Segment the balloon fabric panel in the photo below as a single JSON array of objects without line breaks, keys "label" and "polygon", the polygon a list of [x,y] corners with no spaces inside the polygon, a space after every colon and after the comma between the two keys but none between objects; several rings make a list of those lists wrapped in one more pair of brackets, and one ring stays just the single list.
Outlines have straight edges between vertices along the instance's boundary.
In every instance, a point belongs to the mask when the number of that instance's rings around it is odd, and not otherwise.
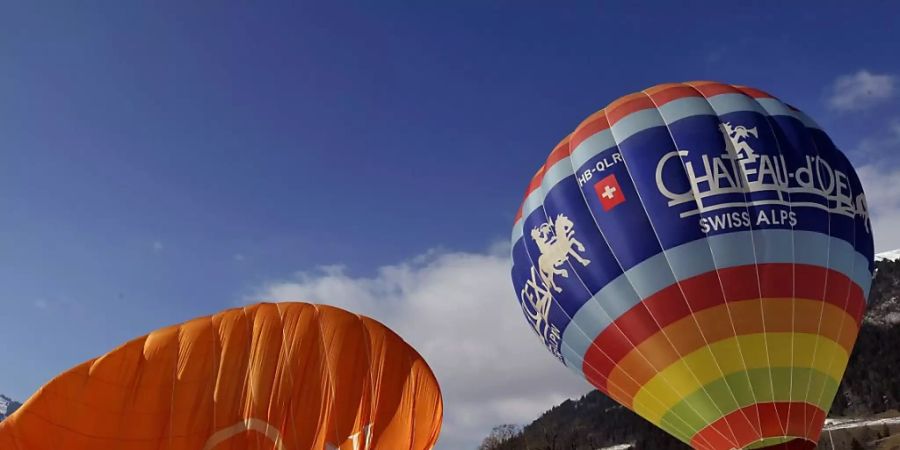
[{"label": "balloon fabric panel", "polygon": [[403,340],[378,322],[333,307],[300,303],[260,304],[226,311],[155,331],[61,374],[41,388],[23,407],[0,425],[0,448],[7,450],[160,450],[295,450],[432,449],[439,435],[443,404],[437,382],[424,360]]}]

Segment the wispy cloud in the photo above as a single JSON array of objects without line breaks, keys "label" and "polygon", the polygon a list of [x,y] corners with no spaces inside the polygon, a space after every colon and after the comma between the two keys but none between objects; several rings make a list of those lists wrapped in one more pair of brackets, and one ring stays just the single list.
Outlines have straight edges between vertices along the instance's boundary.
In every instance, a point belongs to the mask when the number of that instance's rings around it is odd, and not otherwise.
[{"label": "wispy cloud", "polygon": [[862,139],[853,152],[859,161],[863,161],[856,170],[864,188],[871,216],[876,251],[886,251],[900,248],[900,214],[900,142],[900,118],[895,118],[879,133]]},{"label": "wispy cloud", "polygon": [[864,69],[855,73],[841,76],[835,80],[829,90],[827,102],[831,109],[839,111],[856,111],[870,108],[891,98],[895,95],[896,76],[888,74],[874,74]]},{"label": "wispy cloud", "polygon": [[900,168],[882,164],[870,164],[860,167],[857,171],[862,182],[870,212],[876,251],[886,251],[900,248],[900,198]]},{"label": "wispy cloud", "polygon": [[727,54],[727,49],[723,46],[718,46],[710,50],[706,54],[706,63],[710,64],[720,63]]},{"label": "wispy cloud", "polygon": [[900,128],[900,118],[896,118],[888,124],[887,128],[879,133],[865,138],[861,140],[858,146],[854,149],[857,156],[865,161],[877,161],[882,162],[888,159],[895,161],[900,160]]},{"label": "wispy cloud", "polygon": [[432,367],[441,384],[445,405],[444,425],[438,449],[475,448],[494,425],[505,423],[528,423],[545,410],[565,399],[584,394],[590,387],[556,361],[544,348],[530,330],[521,314],[509,278],[508,246],[497,246],[483,253],[461,253],[434,251],[400,264],[381,267],[373,277],[353,277],[341,266],[324,267],[313,273],[298,273],[294,279],[274,282],[263,287],[254,299],[299,300],[330,304],[375,318],[393,329],[422,354]]},{"label": "wispy cloud", "polygon": [[57,294],[44,297],[39,297],[32,302],[32,306],[37,309],[49,313],[76,314],[81,314],[83,306],[82,305],[66,295]]},{"label": "wispy cloud", "polygon": [[161,241],[157,240],[152,243],[152,250],[154,253],[158,253],[162,251],[164,249],[164,245]]}]

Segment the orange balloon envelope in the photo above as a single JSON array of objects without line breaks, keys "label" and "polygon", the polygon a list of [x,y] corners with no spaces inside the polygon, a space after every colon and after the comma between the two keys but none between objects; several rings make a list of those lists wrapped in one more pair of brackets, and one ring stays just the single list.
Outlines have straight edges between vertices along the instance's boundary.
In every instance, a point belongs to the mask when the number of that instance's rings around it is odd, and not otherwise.
[{"label": "orange balloon envelope", "polygon": [[442,399],[437,381],[423,358],[397,335],[379,322],[333,307],[300,303],[261,304],[233,309],[153,332],[123,345],[104,356],[86,362],[62,374],[45,385],[19,410],[0,425],[0,450],[298,450],[431,449],[438,438],[442,417]]}]

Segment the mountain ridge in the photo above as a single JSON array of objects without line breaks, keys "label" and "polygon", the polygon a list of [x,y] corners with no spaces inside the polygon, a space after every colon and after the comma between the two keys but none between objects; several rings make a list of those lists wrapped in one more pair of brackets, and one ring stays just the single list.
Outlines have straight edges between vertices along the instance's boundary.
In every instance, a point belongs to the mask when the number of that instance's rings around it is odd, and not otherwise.
[{"label": "mountain ridge", "polygon": [[0,394],[0,421],[1,421],[15,412],[18,408],[22,406],[22,403],[18,402],[3,394]]}]

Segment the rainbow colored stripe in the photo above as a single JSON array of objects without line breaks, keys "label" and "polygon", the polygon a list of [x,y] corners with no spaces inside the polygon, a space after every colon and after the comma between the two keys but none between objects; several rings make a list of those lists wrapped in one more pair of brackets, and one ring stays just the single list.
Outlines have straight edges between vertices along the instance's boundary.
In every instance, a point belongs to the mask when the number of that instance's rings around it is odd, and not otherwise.
[{"label": "rainbow colored stripe", "polygon": [[526,319],[554,356],[606,394],[695,448],[713,450],[739,448],[810,448],[815,445],[855,342],[873,274],[873,247],[864,194],[852,166],[821,129],[803,113],[756,89],[708,82],[661,85],[621,98],[588,118],[556,147],[531,181],[513,227],[513,280]]}]

